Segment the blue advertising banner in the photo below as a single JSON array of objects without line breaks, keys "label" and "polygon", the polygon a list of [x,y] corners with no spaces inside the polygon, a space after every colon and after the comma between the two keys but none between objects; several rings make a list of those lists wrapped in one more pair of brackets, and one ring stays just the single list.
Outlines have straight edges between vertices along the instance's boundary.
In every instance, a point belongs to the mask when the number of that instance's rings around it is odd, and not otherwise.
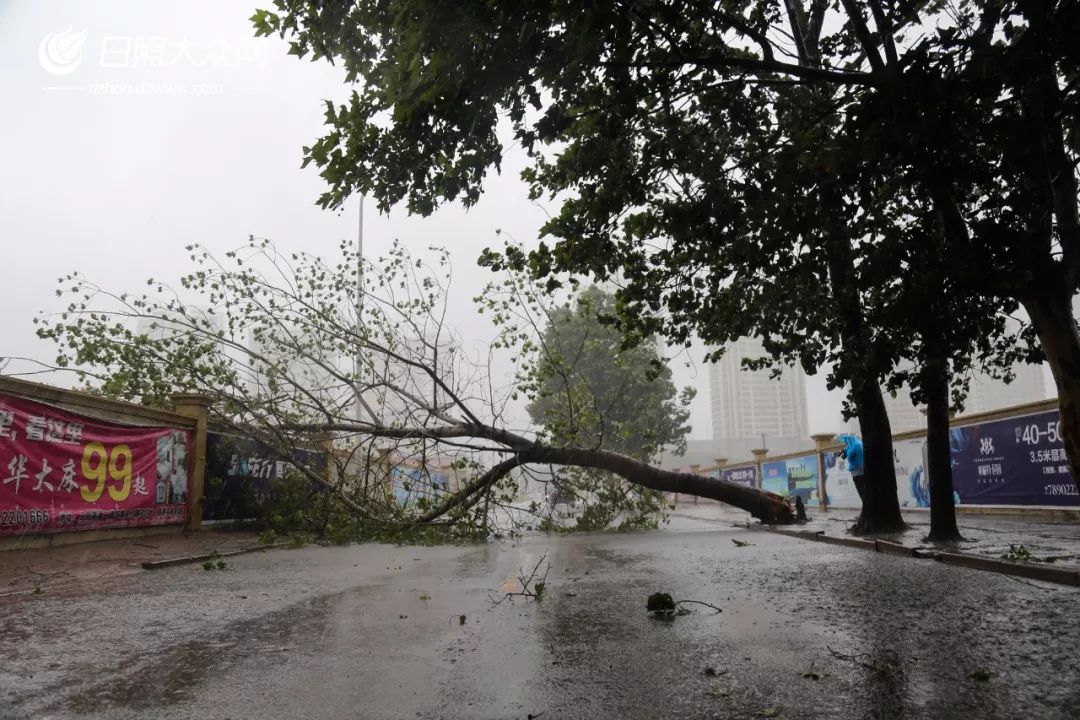
[{"label": "blue advertising banner", "polygon": [[818,502],[818,475],[817,454],[811,454],[790,459],[773,461],[762,463],[762,489],[771,492],[786,496],[799,495],[806,504]]},{"label": "blue advertising banner", "polygon": [[753,465],[746,466],[726,467],[720,470],[718,475],[718,479],[742,485],[753,488],[757,488],[757,467]]},{"label": "blue advertising banner", "polygon": [[325,468],[327,458],[320,451],[296,450],[287,458],[272,447],[252,438],[224,433],[207,432],[206,480],[202,515],[204,520],[245,519],[255,517],[258,505],[270,495],[273,481],[282,479],[298,463],[322,473]]},{"label": "blue advertising banner", "polygon": [[[929,507],[929,483],[925,468],[926,442],[923,436],[893,441],[893,455],[896,477],[898,501],[901,508],[908,509]],[[840,456],[840,450],[823,452],[823,463],[825,467],[825,482],[826,502],[829,507],[860,508],[861,504],[845,459]]]},{"label": "blue advertising banner", "polygon": [[827,505],[831,507],[860,507],[861,503],[845,458],[841,457],[839,450],[825,452],[822,456],[825,473],[825,491]]},{"label": "blue advertising banner", "polygon": [[930,503],[928,474],[925,469],[927,449],[925,437],[919,437],[893,441],[894,467],[896,475],[898,499],[901,508],[928,508]]},{"label": "blue advertising banner", "polygon": [[412,466],[392,466],[391,473],[393,494],[397,504],[404,506],[412,504],[421,497],[432,497],[437,496],[449,488],[449,474],[439,470],[433,470]]},{"label": "blue advertising banner", "polygon": [[960,503],[975,505],[1017,505],[1080,506],[1080,495],[1071,475],[1059,430],[1059,413],[1055,410],[953,428],[950,432],[954,488]]}]

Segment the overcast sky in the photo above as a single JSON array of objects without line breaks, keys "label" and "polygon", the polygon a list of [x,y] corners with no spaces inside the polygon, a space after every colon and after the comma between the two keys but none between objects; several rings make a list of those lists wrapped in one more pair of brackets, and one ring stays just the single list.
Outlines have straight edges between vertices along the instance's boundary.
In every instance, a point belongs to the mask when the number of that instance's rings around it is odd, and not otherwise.
[{"label": "overcast sky", "polygon": [[[58,308],[54,293],[57,277],[74,269],[115,290],[138,290],[147,277],[176,277],[186,266],[185,245],[197,241],[218,252],[237,247],[251,234],[270,238],[280,247],[332,256],[341,239],[356,237],[357,201],[350,202],[340,214],[319,209],[314,202],[324,187],[314,168],[300,170],[301,147],[320,136],[324,99],[343,99],[348,92],[340,71],[326,63],[312,63],[287,56],[282,40],[253,38],[249,18],[264,1],[189,0],[167,3],[142,0],[0,0],[0,87],[5,88],[5,110],[0,116],[0,234],[5,252],[0,298],[4,343],[0,354],[50,359],[51,347],[35,338],[31,321],[36,312]],[[464,337],[481,344],[493,334],[489,324],[472,314],[470,295],[491,277],[474,263],[482,248],[499,244],[497,228],[528,244],[535,241],[546,209],[530,202],[518,177],[522,156],[509,150],[502,175],[490,178],[482,202],[469,211],[453,205],[426,219],[409,217],[401,210],[382,217],[369,206],[365,224],[365,252],[378,253],[397,237],[415,249],[436,243],[451,248],[455,261],[454,321]],[[840,430],[839,399],[817,378],[807,380],[811,432]],[[710,437],[707,368],[675,361],[676,382],[698,386],[692,437]]]}]

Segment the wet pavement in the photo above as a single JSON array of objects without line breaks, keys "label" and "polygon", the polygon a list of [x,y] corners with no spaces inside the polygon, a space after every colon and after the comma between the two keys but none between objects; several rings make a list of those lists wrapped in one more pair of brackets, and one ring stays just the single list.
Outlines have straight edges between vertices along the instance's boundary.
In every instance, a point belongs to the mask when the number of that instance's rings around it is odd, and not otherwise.
[{"label": "wet pavement", "polygon": [[[1080,589],[1024,582],[1006,576],[739,529],[721,523],[678,517],[662,532],[559,537],[542,535],[479,546],[422,548],[378,545],[270,551],[231,558],[231,569],[210,572],[194,565],[68,584],[38,594],[0,597],[0,718],[537,718],[1080,718]],[[646,597],[657,590],[718,605],[667,622],[645,616]],[[493,603],[545,554],[550,565],[543,603],[519,598]]]},{"label": "wet pavement", "polygon": [[[992,558],[1015,559],[1017,550],[1031,554],[1027,561],[1065,568],[1080,569],[1080,520],[1054,520],[1047,517],[997,514],[958,513],[957,522],[964,541],[956,543],[927,543],[925,539],[929,532],[929,511],[904,511],[903,516],[909,528],[903,532],[879,536],[911,547],[945,550]],[[835,536],[847,536],[847,529],[855,523],[859,511],[852,509],[836,509],[823,512],[815,508],[808,508],[810,522],[795,526],[780,526],[776,529],[821,532]],[[713,502],[682,502],[675,507],[675,517],[714,522],[728,526],[735,524],[745,526],[750,518],[747,513]]]},{"label": "wet pavement", "polygon": [[216,551],[222,553],[260,546],[258,536],[255,532],[210,530],[183,533],[176,531],[130,538],[78,543],[42,548],[19,548],[0,551],[0,598],[13,594],[31,593],[67,584],[118,577],[141,572],[143,562],[203,554]]}]

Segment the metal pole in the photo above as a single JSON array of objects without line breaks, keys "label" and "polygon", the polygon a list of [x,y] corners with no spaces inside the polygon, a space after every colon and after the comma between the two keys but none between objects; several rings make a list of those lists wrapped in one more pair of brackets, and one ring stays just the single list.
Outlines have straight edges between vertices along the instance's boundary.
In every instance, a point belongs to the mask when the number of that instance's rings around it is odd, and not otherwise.
[{"label": "metal pole", "polygon": [[[356,314],[356,332],[358,338],[362,336],[363,324],[362,318],[364,289],[363,244],[364,214],[364,197],[362,194],[359,199],[357,247],[358,276],[357,287]],[[357,343],[354,360],[356,389],[357,396],[355,406],[356,419],[359,423],[363,418],[363,403],[361,398],[360,381],[362,373],[362,364],[363,360],[359,342]]]}]

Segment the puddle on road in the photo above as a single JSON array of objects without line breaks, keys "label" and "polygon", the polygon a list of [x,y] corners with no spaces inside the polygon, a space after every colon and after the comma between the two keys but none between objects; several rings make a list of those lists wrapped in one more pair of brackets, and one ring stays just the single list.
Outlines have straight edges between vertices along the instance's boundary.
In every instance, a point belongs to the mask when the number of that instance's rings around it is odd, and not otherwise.
[{"label": "puddle on road", "polygon": [[81,687],[49,710],[64,709],[80,713],[97,713],[116,706],[131,709],[150,709],[189,700],[211,673],[220,676],[232,666],[249,658],[288,657],[292,654],[303,654],[313,638],[321,636],[331,622],[337,607],[353,598],[361,597],[379,590],[382,585],[368,585],[310,599],[250,620],[233,623],[226,631],[211,637],[201,637],[171,647],[150,657],[140,656],[129,657],[118,665],[120,670],[104,680]]}]

